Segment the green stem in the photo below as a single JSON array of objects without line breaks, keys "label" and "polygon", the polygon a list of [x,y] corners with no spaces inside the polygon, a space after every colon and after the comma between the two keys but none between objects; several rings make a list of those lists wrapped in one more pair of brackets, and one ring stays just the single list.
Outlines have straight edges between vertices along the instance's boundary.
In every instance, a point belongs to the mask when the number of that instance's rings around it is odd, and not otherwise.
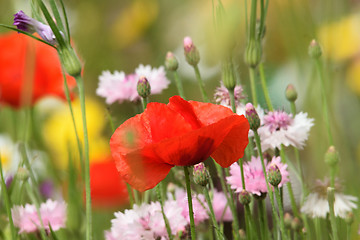
[{"label": "green stem", "polygon": [[222,233],[221,233],[217,222],[215,216],[211,199],[209,195],[209,192],[207,188],[205,186],[203,189],[203,194],[205,195],[206,201],[208,205],[210,211],[210,215],[213,225],[215,229],[215,233],[216,239],[220,240],[224,238],[222,238]]},{"label": "green stem", "polygon": [[249,35],[250,39],[255,39],[256,23],[256,16],[257,4],[257,0],[252,0],[251,7],[250,25],[250,27],[249,31],[250,31]]},{"label": "green stem", "polygon": [[279,217],[277,212],[275,206],[274,198],[272,189],[269,184],[268,182],[266,169],[261,147],[260,138],[257,132],[258,131],[254,131],[254,135],[257,149],[258,149],[258,154],[260,157],[263,171],[265,179],[268,192],[272,208],[273,215],[275,220],[276,224],[279,224]]},{"label": "green stem", "polygon": [[323,104],[323,115],[324,119],[328,134],[329,141],[330,145],[334,145],[333,140],[333,138],[330,125],[329,115],[329,111],[326,93],[325,82],[323,71],[320,60],[318,58],[316,61],[316,66],[318,73],[320,79],[322,96]]},{"label": "green stem", "polygon": [[321,219],[319,218],[315,218],[314,221],[315,221],[315,225],[316,239],[322,239],[322,235],[321,224]]},{"label": "green stem", "polygon": [[255,81],[255,68],[251,68],[250,66],[249,70],[250,78],[250,82],[251,92],[253,104],[256,108],[258,104],[257,97]]},{"label": "green stem", "polygon": [[191,234],[191,238],[192,240],[196,240],[196,236],[194,218],[193,207],[192,202],[192,198],[190,182],[189,171],[187,166],[184,166],[184,172],[186,184],[187,194],[189,211],[190,223]]},{"label": "green stem", "polygon": [[177,71],[172,72],[174,73],[175,82],[178,90],[179,95],[184,99],[185,99],[185,96],[182,83],[179,77],[179,75]]},{"label": "green stem", "polygon": [[62,69],[62,74],[64,79],[64,83],[65,93],[69,108],[72,120],[74,130],[76,138],[78,150],[79,151],[80,163],[82,170],[82,176],[84,176],[84,163],[83,152],[76,124],[73,110],[71,101],[69,87],[68,87],[66,75],[63,68]]},{"label": "green stem", "polygon": [[147,97],[145,98],[141,98],[142,105],[143,109],[144,112],[148,103],[148,98]]},{"label": "green stem", "polygon": [[276,198],[279,211],[280,221],[280,227],[282,234],[283,239],[288,239],[288,236],[286,234],[284,222],[284,215],[283,206],[281,198],[279,189],[278,187],[274,187],[275,193]]},{"label": "green stem", "polygon": [[[301,217],[296,205],[295,197],[294,196],[292,186],[290,181],[286,183],[289,194],[290,200],[293,212],[295,216],[300,218]],[[282,144],[280,151],[280,155],[283,163],[288,163],[287,159],[285,155],[285,153],[284,146]]]},{"label": "green stem", "polygon": [[231,211],[232,212],[233,220],[232,224],[233,230],[234,239],[239,239],[239,234],[238,232],[239,228],[239,224],[237,216],[236,206],[235,205],[232,197],[229,196],[231,196],[231,189],[228,188],[224,180],[224,174],[222,170],[222,166],[218,165],[214,160],[216,168],[218,177],[219,177],[222,188],[223,191],[225,195]]},{"label": "green stem", "polygon": [[269,111],[273,111],[274,110],[273,106],[271,102],[267,85],[264,70],[263,63],[260,63],[259,66],[259,70],[261,83],[264,95]]},{"label": "green stem", "polygon": [[127,191],[128,193],[130,206],[132,207],[134,203],[134,200],[131,187],[128,183],[126,183]]},{"label": "green stem", "polygon": [[113,134],[115,132],[115,128],[113,120],[109,110],[110,109],[106,109],[106,115],[109,121],[112,132]]},{"label": "green stem", "polygon": [[234,89],[228,89],[230,100],[231,105],[232,109],[233,112],[236,113],[236,106],[235,102]]},{"label": "green stem", "polygon": [[328,187],[327,190],[328,199],[330,216],[330,220],[332,231],[332,239],[334,240],[338,240],[338,232],[336,222],[335,214],[334,210],[335,194],[335,189],[332,187]]},{"label": "green stem", "polygon": [[248,205],[246,205],[245,207],[244,205],[245,217],[245,224],[246,232],[245,230],[246,235],[246,239],[250,239],[249,240],[253,239],[252,237],[252,233],[250,220],[251,216],[249,210],[250,210]]},{"label": "green stem", "polygon": [[265,204],[264,199],[259,199],[258,201],[259,215],[260,223],[261,239],[265,240],[268,239],[268,234],[267,221],[266,208]]},{"label": "green stem", "polygon": [[239,160],[240,171],[241,175],[242,185],[243,190],[247,189],[246,188],[246,185],[245,180],[243,166],[243,160],[241,157]]},{"label": "green stem", "polygon": [[347,240],[351,240],[351,224],[347,224],[346,230],[347,234]]},{"label": "green stem", "polygon": [[200,88],[200,89],[203,99],[204,102],[209,102],[209,99],[207,95],[205,90],[205,86],[200,74],[200,72],[198,66],[196,66],[198,65],[194,66],[195,73],[198,84]]},{"label": "green stem", "polygon": [[156,190],[157,196],[161,206],[161,209],[164,221],[169,238],[171,240],[173,239],[173,237],[170,226],[169,222],[165,214],[164,207],[164,198],[162,192],[162,182],[161,182],[156,186]]},{"label": "green stem", "polygon": [[85,95],[84,86],[82,77],[79,75],[75,77],[78,86],[82,117],[83,126],[84,142],[85,162],[84,166],[85,180],[85,185],[86,207],[86,240],[91,240],[92,238],[92,225],[91,192],[90,186],[89,155],[89,144],[87,126],[86,116]]},{"label": "green stem", "polygon": [[0,156],[0,168],[1,184],[2,194],[4,201],[4,203],[7,215],[8,215],[9,222],[11,234],[11,238],[12,240],[16,240],[17,238],[17,234],[14,225],[12,216],[11,207],[12,206],[11,202],[5,182],[3,174],[2,163],[1,154]]}]

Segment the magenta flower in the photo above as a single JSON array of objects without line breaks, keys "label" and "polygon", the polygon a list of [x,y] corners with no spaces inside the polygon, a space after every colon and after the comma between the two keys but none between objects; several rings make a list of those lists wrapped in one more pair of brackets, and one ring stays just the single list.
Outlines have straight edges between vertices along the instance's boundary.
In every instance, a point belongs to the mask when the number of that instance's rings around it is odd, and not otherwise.
[{"label": "magenta flower", "polygon": [[137,91],[137,84],[141,76],[145,76],[150,85],[151,90],[151,94],[158,94],[162,92],[170,83],[166,77],[164,67],[162,66],[158,68],[153,68],[149,65],[145,66],[140,63],[139,68],[135,69],[135,73],[126,75],[122,70],[121,72],[115,71],[113,74],[109,71],[103,71],[99,78],[99,84],[95,94],[105,98],[107,104],[111,104],[115,102],[121,103],[124,101],[138,101],[140,98]]},{"label": "magenta flower", "polygon": [[[252,157],[250,162],[244,163],[244,174],[246,190],[253,194],[260,195],[267,192],[267,188],[265,179],[264,174],[262,168],[261,159],[258,157]],[[243,190],[240,170],[240,166],[236,163],[230,166],[230,175],[227,179],[227,183],[230,184],[232,189],[236,189],[236,192],[240,192]],[[273,157],[271,162],[265,164],[267,171],[271,164],[276,164],[281,172],[282,179],[278,187],[282,186],[289,181],[289,174],[287,170],[287,164],[281,163],[280,157]]]},{"label": "magenta flower", "polygon": [[18,29],[29,33],[32,34],[36,31],[40,36],[40,37],[51,44],[57,44],[56,39],[50,27],[50,26],[44,24],[26,15],[23,11],[18,11],[14,16],[14,21],[13,25],[15,25]]},{"label": "magenta flower", "polygon": [[[66,217],[66,203],[62,201],[62,202],[53,201],[49,199],[46,202],[41,204],[40,209],[40,213],[43,225],[45,230],[49,231],[49,225],[50,225],[54,232],[61,228],[65,227]],[[41,228],[41,222],[36,209],[35,205],[26,204],[25,207],[21,206],[14,206],[11,211],[12,211],[13,221],[15,226],[19,228],[19,233],[25,232],[28,233],[34,232]]]}]

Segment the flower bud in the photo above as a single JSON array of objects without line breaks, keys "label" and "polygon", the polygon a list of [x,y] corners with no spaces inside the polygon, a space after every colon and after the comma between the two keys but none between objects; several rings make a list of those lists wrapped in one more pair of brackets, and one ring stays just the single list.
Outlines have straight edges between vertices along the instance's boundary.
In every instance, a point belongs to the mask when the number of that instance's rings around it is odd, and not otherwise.
[{"label": "flower bud", "polygon": [[286,228],[291,228],[291,223],[292,225],[293,218],[290,213],[285,213],[284,218],[284,223]]},{"label": "flower bud", "polygon": [[254,107],[251,103],[247,103],[245,107],[245,114],[250,126],[250,129],[254,131],[258,131],[257,130],[260,126],[260,119]]},{"label": "flower bud", "polygon": [[23,181],[27,181],[29,177],[29,171],[26,169],[21,167],[17,170],[17,174],[16,174],[19,180]]},{"label": "flower bud", "polygon": [[313,39],[310,44],[309,47],[308,52],[310,57],[316,59],[318,59],[322,54],[322,50],[320,46],[316,40],[314,39]]},{"label": "flower bud", "polygon": [[285,93],[286,97],[289,102],[295,102],[297,98],[297,92],[294,86],[295,85],[289,84],[286,89]]},{"label": "flower bud", "polygon": [[325,161],[330,167],[334,167],[338,164],[339,160],[339,156],[337,151],[336,150],[334,146],[330,146],[325,155]]},{"label": "flower bud", "polygon": [[348,212],[346,216],[345,221],[348,225],[351,225],[354,221],[354,216],[353,212]]},{"label": "flower bud", "polygon": [[81,69],[82,67],[80,62],[72,47],[67,45],[68,46],[63,47],[58,49],[58,54],[59,52],[60,59],[65,70],[70,76],[76,77],[81,75]]},{"label": "flower bud", "polygon": [[263,29],[260,29],[261,25],[261,21],[258,19],[257,18],[256,25],[256,35],[258,36],[260,40],[264,38],[265,36],[266,31],[266,27],[264,24]]},{"label": "flower bud", "polygon": [[230,60],[223,62],[222,71],[222,80],[224,85],[228,90],[232,90],[235,88],[236,84],[235,76],[232,61]]},{"label": "flower bud", "polygon": [[260,63],[262,54],[262,48],[259,40],[250,40],[246,48],[245,53],[245,62],[249,67],[254,68]]},{"label": "flower bud", "polygon": [[171,192],[169,193],[174,194],[176,189],[176,185],[174,183],[170,182],[169,184],[168,182],[167,188],[167,192]]},{"label": "flower bud", "polygon": [[279,185],[282,179],[282,176],[280,170],[276,164],[271,164],[268,169],[267,171],[267,175],[269,183],[273,186],[276,187]]},{"label": "flower bud", "polygon": [[242,190],[239,194],[239,202],[244,205],[246,205],[250,204],[251,200],[251,194],[247,191],[246,190]]},{"label": "flower bud", "polygon": [[172,71],[176,71],[178,68],[178,61],[172,52],[168,52],[166,56],[165,62],[165,66],[167,70]]},{"label": "flower bud", "polygon": [[205,187],[208,184],[209,180],[209,174],[203,162],[198,164],[194,165],[193,172],[193,178],[195,183],[200,185],[201,186]]},{"label": "flower bud", "polygon": [[140,77],[137,84],[137,91],[140,97],[141,96],[142,98],[146,98],[150,95],[151,91],[151,87],[149,83],[149,82],[145,76],[140,76]]},{"label": "flower bud", "polygon": [[199,52],[196,47],[193,43],[191,38],[189,37],[185,37],[184,40],[184,52],[186,59],[186,60],[189,64],[193,66],[197,66],[200,60],[200,56]]},{"label": "flower bud", "polygon": [[243,229],[239,229],[239,232],[240,240],[246,240],[247,238],[246,239],[246,234],[244,230]]},{"label": "flower bud", "polygon": [[300,219],[296,217],[294,217],[293,221],[292,219],[291,228],[295,231],[299,231],[301,230],[303,226],[302,227],[302,223]]}]

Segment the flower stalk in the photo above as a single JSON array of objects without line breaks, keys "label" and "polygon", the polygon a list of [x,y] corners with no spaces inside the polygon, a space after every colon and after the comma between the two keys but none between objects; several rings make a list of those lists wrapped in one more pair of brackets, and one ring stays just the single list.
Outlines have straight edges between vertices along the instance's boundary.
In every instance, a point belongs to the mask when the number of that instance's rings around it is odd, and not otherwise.
[{"label": "flower stalk", "polygon": [[191,188],[190,181],[189,171],[187,166],[184,166],[184,172],[186,185],[187,193],[188,204],[190,221],[191,239],[194,240],[196,240],[195,224],[194,220],[194,216],[192,200]]}]

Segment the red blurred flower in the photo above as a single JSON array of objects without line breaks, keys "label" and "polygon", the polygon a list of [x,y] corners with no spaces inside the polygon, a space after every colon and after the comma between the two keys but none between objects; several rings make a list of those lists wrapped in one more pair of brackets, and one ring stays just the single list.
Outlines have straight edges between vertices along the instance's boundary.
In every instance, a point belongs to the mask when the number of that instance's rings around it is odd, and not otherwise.
[{"label": "red blurred flower", "polygon": [[[12,32],[0,36],[0,102],[15,107],[19,107],[33,104],[42,97],[50,95],[57,96],[65,99],[63,83],[64,80],[62,75],[60,63],[56,49],[22,34]],[[68,84],[71,90],[76,84],[75,79],[67,75]]]},{"label": "red blurred flower", "polygon": [[94,207],[106,207],[117,206],[125,204],[128,202],[128,196],[126,186],[124,180],[120,177],[118,173],[114,162],[111,157],[103,161],[91,163],[90,168],[90,178],[91,196],[92,202]]},{"label": "red blurred flower", "polygon": [[245,117],[234,114],[229,108],[218,105],[193,101],[186,101],[177,95],[169,99],[169,104],[155,103],[149,103],[144,113],[137,115],[123,123],[115,132],[110,141],[111,152],[121,176],[137,190],[142,191],[152,188],[165,178],[172,167],[177,166],[190,166],[204,161],[211,155],[217,163],[226,168],[243,156],[244,150],[248,143],[249,124]]}]

